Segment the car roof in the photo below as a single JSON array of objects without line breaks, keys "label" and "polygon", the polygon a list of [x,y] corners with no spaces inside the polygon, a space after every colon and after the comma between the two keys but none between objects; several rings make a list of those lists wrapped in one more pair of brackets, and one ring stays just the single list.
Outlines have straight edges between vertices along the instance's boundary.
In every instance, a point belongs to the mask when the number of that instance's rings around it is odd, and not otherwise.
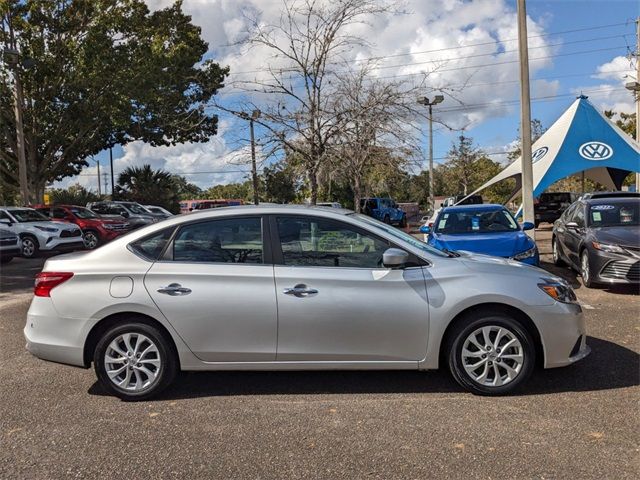
[{"label": "car roof", "polygon": [[640,202],[640,197],[632,196],[627,197],[615,197],[593,198],[587,198],[583,200],[587,205],[607,203],[607,204],[626,203],[632,201]]},{"label": "car roof", "polygon": [[471,211],[475,210],[480,211],[495,211],[507,209],[503,205],[499,204],[467,204],[465,205],[454,206],[444,207],[441,212],[446,212],[450,213],[452,212],[467,211]]},{"label": "car roof", "polygon": [[311,211],[325,212],[329,212],[333,214],[339,214],[346,215],[354,213],[352,210],[342,208],[326,207],[313,205],[293,204],[261,204],[257,205],[242,205],[222,207],[213,209],[196,210],[182,215],[206,215],[212,212],[222,213],[225,212],[236,212],[243,215],[253,213],[261,214],[274,213],[290,213],[294,212],[303,213]]},{"label": "car roof", "polygon": [[36,210],[32,207],[14,206],[0,206],[0,209],[21,209],[32,210]]}]

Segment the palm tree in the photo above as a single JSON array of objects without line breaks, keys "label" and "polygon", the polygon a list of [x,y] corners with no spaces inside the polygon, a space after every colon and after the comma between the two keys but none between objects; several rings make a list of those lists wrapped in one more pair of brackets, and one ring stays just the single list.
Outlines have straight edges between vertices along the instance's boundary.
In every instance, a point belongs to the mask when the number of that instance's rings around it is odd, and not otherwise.
[{"label": "palm tree", "polygon": [[151,204],[161,206],[175,213],[179,212],[179,193],[172,174],[162,169],[157,170],[153,170],[150,165],[146,164],[141,167],[129,167],[119,174],[118,179],[118,184],[116,188],[119,199],[124,199],[138,202],[142,204]]}]

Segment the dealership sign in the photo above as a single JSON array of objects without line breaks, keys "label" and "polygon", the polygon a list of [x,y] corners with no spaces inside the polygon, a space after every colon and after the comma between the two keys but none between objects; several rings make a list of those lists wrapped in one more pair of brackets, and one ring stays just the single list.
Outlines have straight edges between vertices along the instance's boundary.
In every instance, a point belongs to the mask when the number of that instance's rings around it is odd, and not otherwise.
[{"label": "dealership sign", "polygon": [[584,158],[588,160],[598,161],[605,160],[609,158],[613,155],[613,148],[606,144],[602,142],[595,141],[591,141],[583,144],[579,148],[579,154]]}]

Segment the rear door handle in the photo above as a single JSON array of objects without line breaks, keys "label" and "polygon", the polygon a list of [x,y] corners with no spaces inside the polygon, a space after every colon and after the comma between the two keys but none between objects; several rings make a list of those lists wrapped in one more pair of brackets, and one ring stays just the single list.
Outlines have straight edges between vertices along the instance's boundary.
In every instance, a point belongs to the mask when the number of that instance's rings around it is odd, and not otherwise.
[{"label": "rear door handle", "polygon": [[283,293],[288,295],[292,295],[298,297],[306,297],[318,294],[318,290],[312,288],[308,288],[305,284],[298,284],[291,288],[291,287],[284,288]]},{"label": "rear door handle", "polygon": [[157,290],[157,292],[165,294],[172,296],[181,296],[190,294],[192,291],[191,289],[184,287],[177,283],[172,283],[165,287],[162,287]]}]

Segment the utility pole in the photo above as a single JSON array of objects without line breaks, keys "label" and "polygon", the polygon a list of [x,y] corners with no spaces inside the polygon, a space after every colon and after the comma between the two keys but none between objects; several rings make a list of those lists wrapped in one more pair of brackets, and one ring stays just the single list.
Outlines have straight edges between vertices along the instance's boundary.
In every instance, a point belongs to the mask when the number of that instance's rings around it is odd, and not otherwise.
[{"label": "utility pole", "polygon": [[103,171],[102,173],[103,179],[103,190],[106,196],[108,191],[107,184],[107,172]]},{"label": "utility pole", "polygon": [[[640,73],[640,17],[637,17],[636,21],[637,33],[636,31],[637,36],[636,43],[637,47],[636,56],[636,89],[635,93],[636,107],[636,142],[640,143]],[[640,192],[640,172],[636,172],[636,178],[635,182],[636,188],[636,192]]]},{"label": "utility pole", "polygon": [[[533,176],[531,142],[531,123],[530,100],[529,69],[527,27],[527,20],[525,0],[517,0],[518,35],[519,43],[520,77],[521,129],[522,143],[521,162],[523,221],[528,222],[535,222],[534,214],[533,191]],[[535,240],[535,228],[526,232]]]},{"label": "utility pole", "polygon": [[109,147],[110,166],[111,182],[111,200],[115,200],[114,181],[114,175],[113,160],[112,147]]},{"label": "utility pole", "polygon": [[101,186],[100,171],[100,164],[99,160],[96,161],[97,165],[97,171],[98,189],[98,196],[102,196]]},{"label": "utility pole", "polygon": [[254,110],[249,118],[250,134],[251,149],[252,169],[252,176],[253,190],[254,204],[259,205],[258,182],[255,148],[254,121],[259,118],[261,113],[259,109]]},{"label": "utility pole", "polygon": [[428,106],[429,134],[429,202],[431,209],[431,213],[435,212],[434,179],[433,156],[433,117],[432,106],[444,102],[444,96],[440,95],[436,95],[433,101],[430,102],[427,97],[418,97],[417,102],[422,105]]}]

